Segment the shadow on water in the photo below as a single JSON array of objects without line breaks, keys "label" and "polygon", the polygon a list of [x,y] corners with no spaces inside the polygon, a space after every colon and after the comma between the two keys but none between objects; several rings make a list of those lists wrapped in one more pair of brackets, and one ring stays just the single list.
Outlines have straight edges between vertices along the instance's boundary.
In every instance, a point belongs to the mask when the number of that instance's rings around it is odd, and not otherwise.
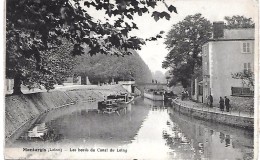
[{"label": "shadow on water", "polygon": [[[201,159],[205,158],[210,159],[253,159],[253,133],[244,129],[236,128],[228,126],[196,119],[183,115],[178,112],[174,111],[172,108],[168,108],[168,113],[170,117],[171,121],[167,122],[170,128],[172,128],[172,132],[168,133],[166,137],[166,142],[172,141],[172,137],[181,137],[180,144],[183,144],[183,139],[190,144],[190,148],[194,151],[193,159]],[[177,148],[172,146],[171,146],[173,148]]]},{"label": "shadow on water", "polygon": [[[52,111],[48,113],[43,115],[39,118],[36,121],[30,128],[26,128],[24,132],[20,133],[19,138],[16,139],[9,145],[13,147],[19,145],[26,145],[30,146],[36,142],[42,142],[43,144],[62,143],[74,144],[81,143],[85,143],[89,145],[94,145],[99,144],[112,146],[117,145],[130,143],[135,136],[141,126],[143,121],[147,115],[149,111],[149,107],[145,107],[142,99],[137,99],[131,104],[127,105],[126,109],[120,111],[119,115],[115,113],[111,114],[102,114],[95,111],[90,111],[84,108],[84,106],[73,106],[67,107]],[[36,136],[40,134],[37,129],[34,128],[38,125],[44,125],[47,130],[46,134],[43,136]],[[35,131],[36,132],[34,137],[28,139],[28,132]]]}]

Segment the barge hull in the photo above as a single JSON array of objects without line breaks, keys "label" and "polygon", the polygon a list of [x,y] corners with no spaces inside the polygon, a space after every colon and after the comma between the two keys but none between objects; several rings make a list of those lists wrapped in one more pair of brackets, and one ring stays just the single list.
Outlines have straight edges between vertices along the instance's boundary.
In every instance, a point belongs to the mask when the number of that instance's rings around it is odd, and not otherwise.
[{"label": "barge hull", "polygon": [[164,101],[164,95],[157,95],[149,93],[144,93],[144,97],[155,101]]}]

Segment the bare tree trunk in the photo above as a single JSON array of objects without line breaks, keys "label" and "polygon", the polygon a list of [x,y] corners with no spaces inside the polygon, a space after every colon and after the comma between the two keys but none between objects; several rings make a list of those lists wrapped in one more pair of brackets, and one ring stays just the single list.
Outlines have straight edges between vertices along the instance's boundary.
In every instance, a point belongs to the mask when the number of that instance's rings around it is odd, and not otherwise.
[{"label": "bare tree trunk", "polygon": [[23,94],[21,91],[21,78],[19,74],[16,74],[14,78],[14,84],[13,91],[13,95]]}]

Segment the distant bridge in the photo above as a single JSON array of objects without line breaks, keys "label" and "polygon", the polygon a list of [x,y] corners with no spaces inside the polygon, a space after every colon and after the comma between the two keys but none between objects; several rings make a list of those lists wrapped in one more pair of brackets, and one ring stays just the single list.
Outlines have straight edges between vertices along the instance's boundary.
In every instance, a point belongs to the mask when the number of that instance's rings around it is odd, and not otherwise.
[{"label": "distant bridge", "polygon": [[167,83],[137,83],[136,82],[135,87],[141,91],[143,95],[144,90],[147,89],[163,89],[167,90]]}]

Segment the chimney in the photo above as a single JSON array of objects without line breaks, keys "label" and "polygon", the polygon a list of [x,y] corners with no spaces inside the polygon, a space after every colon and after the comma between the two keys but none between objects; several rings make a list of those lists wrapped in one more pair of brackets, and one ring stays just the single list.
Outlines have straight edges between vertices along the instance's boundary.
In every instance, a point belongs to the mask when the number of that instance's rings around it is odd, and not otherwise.
[{"label": "chimney", "polygon": [[216,39],[220,38],[224,38],[224,22],[222,21],[218,21],[220,22],[213,22],[213,38]]}]

